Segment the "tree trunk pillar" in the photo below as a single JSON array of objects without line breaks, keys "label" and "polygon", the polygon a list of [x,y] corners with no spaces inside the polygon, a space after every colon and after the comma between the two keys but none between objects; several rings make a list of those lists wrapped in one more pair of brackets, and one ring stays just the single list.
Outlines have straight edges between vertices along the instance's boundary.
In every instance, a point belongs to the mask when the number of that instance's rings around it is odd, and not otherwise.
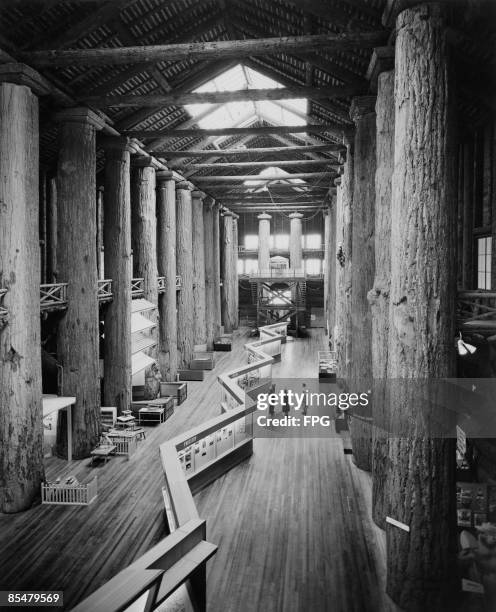
[{"label": "tree trunk pillar", "polygon": [[176,243],[177,273],[181,276],[182,286],[178,296],[177,329],[177,346],[179,354],[179,368],[188,368],[193,355],[194,337],[193,325],[194,311],[193,295],[192,216],[192,201],[190,184],[185,182],[177,183],[176,190],[177,215],[176,222]]},{"label": "tree trunk pillar", "polygon": [[109,279],[112,279],[112,290],[113,298],[106,307],[104,326],[105,333],[104,344],[104,401],[106,406],[116,406],[119,414],[129,409],[132,397],[131,342],[131,285],[132,275],[131,252],[130,149],[128,138],[108,137],[102,141],[105,151],[105,188],[103,201],[105,221],[103,230],[104,268]]},{"label": "tree trunk pillar", "polygon": [[377,49],[374,53],[371,65],[375,66],[377,77],[374,81],[374,88],[377,92],[376,113],[375,235],[375,277],[373,286],[368,295],[372,313],[372,372],[374,380],[374,397],[373,410],[374,424],[372,432],[372,514],[374,522],[381,528],[385,529],[388,461],[387,409],[384,383],[387,376],[389,320],[389,301],[391,266],[391,186],[394,167],[394,69],[394,48],[381,48],[389,54],[380,61]]},{"label": "tree trunk pillar", "polygon": [[[356,125],[354,147],[353,216],[352,236],[353,252],[353,263],[351,271],[351,316],[352,322],[351,379],[357,389],[369,388],[372,383],[372,334],[371,313],[367,295],[374,282],[375,263],[374,240],[375,218],[376,123],[375,108],[375,96],[364,96],[353,99],[350,114]],[[371,471],[372,425],[370,409],[368,405],[364,411],[354,410],[350,420],[350,430],[354,463],[361,469]]]},{"label": "tree trunk pillar", "polygon": [[87,457],[98,441],[100,432],[100,373],[99,350],[99,310],[97,292],[96,225],[96,131],[104,126],[99,116],[84,107],[60,112],[57,117],[60,122],[60,144],[58,164],[57,201],[57,282],[67,282],[67,311],[60,321],[58,331],[58,357],[63,367],[62,395],[76,396],[76,403],[73,409],[73,456],[77,459]]},{"label": "tree trunk pillar", "polygon": [[214,317],[214,339],[219,338],[222,323],[221,322],[221,288],[220,284],[221,274],[220,238],[220,205],[214,202],[213,209],[213,246],[214,268],[214,302],[215,306]]},{"label": "tree trunk pillar", "polygon": [[194,345],[203,345],[207,343],[206,322],[206,306],[205,283],[205,251],[204,228],[203,198],[207,196],[202,192],[196,190],[192,192],[192,226],[193,260],[193,290],[194,312]]},{"label": "tree trunk pillar", "polygon": [[103,186],[99,186],[97,190],[97,227],[96,248],[97,256],[98,278],[102,280],[105,278],[104,255],[104,190]]},{"label": "tree trunk pillar", "polygon": [[328,336],[330,337],[331,333],[329,326],[329,318],[328,311],[329,307],[328,303],[329,285],[329,251],[330,229],[330,217],[329,215],[330,211],[329,207],[323,212],[324,222],[324,268],[323,272],[324,276],[324,310],[326,314],[326,321]]},{"label": "tree trunk pillar", "polygon": [[222,319],[225,333],[230,333],[234,330],[235,322],[235,306],[234,285],[236,274],[233,263],[233,213],[224,210],[222,218],[222,256],[221,260],[222,274],[222,290],[221,294],[222,302]]},{"label": "tree trunk pillar", "polygon": [[[157,237],[156,220],[156,177],[152,159],[148,157],[138,157],[132,161],[131,182],[131,206],[133,265],[133,274],[135,278],[143,278],[144,298],[158,308],[157,255],[156,241]],[[145,370],[144,399],[155,399],[160,390],[156,367],[152,365]],[[158,341],[158,314],[156,309],[143,314],[156,324],[148,333],[156,344],[146,351],[151,358],[158,359],[157,345]]]},{"label": "tree trunk pillar", "polygon": [[52,283],[56,282],[57,274],[57,189],[57,182],[56,177],[49,177],[47,185],[47,240],[48,244],[47,267],[47,282]]},{"label": "tree trunk pillar", "polygon": [[303,214],[296,212],[289,215],[290,223],[290,240],[289,244],[290,260],[290,269],[301,271],[303,267],[302,256],[302,222]]},{"label": "tree trunk pillar", "polygon": [[409,532],[387,523],[387,592],[398,605],[408,611],[433,610],[445,611],[455,609],[452,597],[457,597],[455,483],[455,441],[437,436],[425,428],[425,424],[443,418],[443,404],[427,394],[425,381],[435,384],[435,379],[455,377],[454,334],[456,283],[454,176],[454,149],[452,145],[451,102],[445,17],[440,4],[427,4],[402,11],[397,18],[395,77],[395,146],[392,188],[390,324],[388,355],[388,379],[401,379],[401,384],[390,384],[390,410],[393,426],[402,432],[390,438],[389,516],[409,526]]},{"label": "tree trunk pillar", "polygon": [[39,295],[40,269],[38,222],[39,182],[38,176],[39,160],[38,100],[33,87],[0,82],[0,289],[8,290],[0,302],[9,314],[0,324],[0,512],[11,513],[27,509],[39,495],[41,482],[44,476],[43,461],[43,438]]},{"label": "tree trunk pillar", "polygon": [[216,288],[215,282],[214,243],[214,201],[210,198],[206,198],[203,214],[204,222],[204,236],[205,258],[204,262],[205,276],[206,325],[206,334],[207,350],[213,350],[213,343],[218,334],[216,329],[215,294]]},{"label": "tree trunk pillar", "polygon": [[233,215],[233,239],[232,262],[234,276],[233,281],[234,305],[233,319],[234,329],[238,329],[239,325],[239,290],[238,267],[238,223],[239,215]]},{"label": "tree trunk pillar", "polygon": [[[336,316],[337,338],[336,346],[337,352],[337,373],[340,378],[349,378],[351,373],[351,357],[352,335],[351,312],[352,229],[353,176],[353,148],[351,144],[347,144],[347,151],[343,174],[339,183],[337,195],[340,211],[339,210],[340,225],[337,236],[337,244],[338,268],[339,272],[337,276],[338,289],[337,310]],[[338,238],[342,239],[341,243]]]},{"label": "tree trunk pillar", "polygon": [[265,272],[269,271],[270,253],[270,227],[271,215],[264,213],[257,216],[259,221],[258,240],[258,270]]},{"label": "tree trunk pillar", "polygon": [[178,368],[177,339],[177,313],[176,266],[176,200],[175,183],[172,172],[164,171],[158,171],[157,175],[157,257],[158,275],[165,277],[165,291],[158,296],[159,316],[159,350],[158,357],[160,370],[163,380],[170,382],[175,381]]},{"label": "tree trunk pillar", "polygon": [[474,241],[473,231],[474,227],[474,213],[473,204],[474,198],[473,194],[474,184],[474,142],[470,140],[463,145],[463,240],[462,263],[462,289],[474,289],[474,274],[473,263]]},{"label": "tree trunk pillar", "polygon": [[333,196],[326,219],[329,226],[328,236],[326,245],[328,253],[325,265],[328,282],[327,283],[327,291],[326,295],[328,329],[329,339],[334,351],[335,345],[334,329],[336,322],[336,293],[337,261],[335,256],[336,250],[336,230],[337,208],[337,197]]}]

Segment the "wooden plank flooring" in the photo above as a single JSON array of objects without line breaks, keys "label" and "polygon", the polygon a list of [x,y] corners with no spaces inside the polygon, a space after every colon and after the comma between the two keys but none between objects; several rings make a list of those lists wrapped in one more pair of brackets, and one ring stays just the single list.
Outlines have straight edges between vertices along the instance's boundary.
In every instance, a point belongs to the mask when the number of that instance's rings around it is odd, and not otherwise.
[{"label": "wooden plank flooring", "polygon": [[[208,539],[221,547],[209,566],[209,610],[214,612],[289,611],[331,611],[383,612],[394,609],[383,594],[385,566],[384,539],[370,519],[370,483],[368,475],[358,471],[343,453],[341,439],[258,440],[253,457],[234,469],[196,497],[200,515],[207,519]],[[156,543],[164,534],[162,488],[163,480],[158,451],[159,444],[203,421],[219,414],[220,388],[216,381],[217,374],[247,362],[242,346],[247,340],[247,332],[236,334],[232,353],[216,353],[216,367],[202,383],[189,382],[187,400],[165,424],[147,428],[147,438],[133,459],[116,458],[101,467],[89,468],[88,461],[68,463],[51,458],[46,465],[48,476],[75,474],[80,479],[97,473],[99,481],[99,498],[89,508],[39,506],[18,515],[0,515],[0,589],[63,589],[67,609],[88,595]],[[322,330],[312,330],[312,338],[288,343],[283,349],[283,362],[275,366],[274,375],[284,377],[316,376],[316,351],[323,346]]]},{"label": "wooden plank flooring", "polygon": [[[209,610],[232,612],[284,611],[383,612],[397,610],[384,593],[385,575],[385,536],[371,521],[371,490],[370,476],[356,469],[349,455],[344,455],[341,438],[319,439],[294,439],[256,439],[252,459],[238,466],[195,497],[200,516],[207,519],[207,538],[220,546],[216,556],[209,562],[208,577]],[[315,377],[317,372],[317,350],[324,348],[322,330],[312,330],[312,338],[288,343],[283,350],[282,362],[274,368],[274,375],[281,377]]]},{"label": "wooden plank flooring", "polygon": [[89,460],[68,462],[53,458],[47,460],[46,472],[49,479],[74,474],[80,481],[98,474],[98,500],[88,507],[37,506],[28,511],[14,515],[0,515],[0,589],[63,589],[67,610],[73,606],[149,549],[164,536],[164,514],[161,490],[164,483],[158,448],[161,443],[202,422],[220,414],[220,389],[216,375],[246,362],[246,353],[242,345],[248,341],[247,330],[236,333],[232,352],[216,353],[216,369],[206,373],[205,382],[188,382],[188,398],[167,422],[158,426],[146,427],[147,437],[131,461],[119,456],[95,468],[88,467]]}]

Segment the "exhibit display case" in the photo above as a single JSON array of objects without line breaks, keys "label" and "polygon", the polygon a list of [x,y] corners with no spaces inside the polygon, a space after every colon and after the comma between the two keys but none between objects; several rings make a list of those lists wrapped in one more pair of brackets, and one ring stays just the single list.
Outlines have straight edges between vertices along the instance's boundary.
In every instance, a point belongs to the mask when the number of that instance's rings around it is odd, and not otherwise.
[{"label": "exhibit display case", "polygon": [[318,376],[319,380],[336,380],[337,374],[337,353],[334,351],[318,351]]}]

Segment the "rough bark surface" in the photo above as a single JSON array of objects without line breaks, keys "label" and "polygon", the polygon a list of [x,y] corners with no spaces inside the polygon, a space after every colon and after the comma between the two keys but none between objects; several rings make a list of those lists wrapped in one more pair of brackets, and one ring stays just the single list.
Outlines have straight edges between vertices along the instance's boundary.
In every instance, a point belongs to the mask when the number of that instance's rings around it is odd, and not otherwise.
[{"label": "rough bark surface", "polygon": [[234,274],[233,282],[233,286],[234,300],[235,301],[233,315],[234,329],[238,329],[239,325],[239,290],[238,267],[238,221],[237,217],[233,219],[233,245],[232,256],[233,260],[232,262]]},{"label": "rough bark surface", "polygon": [[326,321],[329,339],[333,333],[329,326],[329,306],[328,302],[329,294],[329,275],[330,263],[329,259],[330,253],[329,245],[330,239],[330,222],[329,209],[324,211],[324,307],[326,314]]},{"label": "rough bark surface", "polygon": [[0,512],[10,513],[27,509],[39,495],[40,483],[44,477],[43,460],[43,444],[39,293],[40,270],[38,232],[38,205],[39,191],[38,178],[39,156],[38,100],[27,87],[10,84],[0,84],[0,289],[8,289],[2,303],[8,311],[8,320],[0,326]]},{"label": "rough bark surface", "polygon": [[[58,335],[58,357],[63,367],[62,395],[76,396],[76,404],[73,410],[73,458],[87,457],[98,441],[100,430],[100,377],[99,354],[99,318],[97,292],[97,268],[95,243],[96,231],[96,195],[95,174],[96,160],[95,127],[87,122],[68,121],[61,124],[57,192],[58,223],[57,228],[57,263],[58,269],[57,282],[68,282],[67,293],[68,307],[59,324]],[[64,453],[62,444],[58,452]]]},{"label": "rough bark surface", "polygon": [[177,329],[178,368],[188,368],[193,355],[193,318],[194,314],[193,295],[193,270],[192,247],[192,222],[191,193],[189,189],[182,188],[179,183],[176,193],[177,210],[176,243],[177,273],[181,276],[182,286],[178,296]]},{"label": "rough bark surface", "polygon": [[[375,152],[376,128],[375,111],[371,111],[374,103],[372,96],[359,100],[355,117],[356,128],[354,150],[353,211],[352,237],[353,251],[353,264],[351,268],[351,318],[352,322],[351,375],[355,389],[363,390],[370,387],[372,380],[372,335],[371,312],[367,297],[368,292],[373,285],[375,268],[375,245],[374,241],[375,221],[375,175],[376,165]],[[368,405],[366,414],[355,414],[350,421],[350,431],[354,463],[361,469],[372,471],[372,422]]]},{"label": "rough bark surface", "polygon": [[352,212],[353,190],[353,151],[351,145],[347,145],[347,156],[343,174],[341,178],[341,184],[338,190],[340,201],[340,215],[342,231],[338,231],[338,238],[342,238],[342,242],[338,244],[338,251],[341,246],[344,259],[343,265],[338,263],[339,271],[337,285],[338,290],[336,323],[337,329],[337,341],[336,346],[338,354],[338,377],[343,378],[349,378],[351,371],[351,355],[352,337],[351,314],[351,286],[352,242]]},{"label": "rough bark surface", "polygon": [[49,283],[56,283],[57,273],[57,188],[56,178],[53,177],[48,180],[47,189],[47,240],[48,244],[47,259],[47,278]]},{"label": "rough bark surface", "polygon": [[[132,168],[131,197],[132,240],[133,258],[133,272],[134,278],[144,278],[144,298],[153,304],[158,308],[158,302],[156,230],[156,185],[155,168],[148,165],[142,166],[138,165]],[[155,366],[150,366],[145,372],[144,399],[153,399],[157,397],[160,386],[155,374]],[[154,339],[157,344],[145,352],[151,357],[158,360],[158,310],[150,310],[143,314],[157,325],[147,333]]]},{"label": "rough bark surface", "polygon": [[221,292],[220,283],[221,273],[220,240],[220,218],[219,205],[215,203],[213,210],[213,233],[214,277],[215,318],[214,329],[214,338],[219,338],[221,327]]},{"label": "rough bark surface", "polygon": [[203,203],[200,192],[192,192],[192,233],[193,255],[193,289],[194,311],[194,344],[198,345],[207,343],[206,322],[205,274],[205,255],[204,232]]},{"label": "rough bark surface", "polygon": [[271,216],[265,213],[263,213],[258,216],[259,223],[258,242],[258,270],[265,271],[269,270],[270,252],[270,224]]},{"label": "rough bark surface", "polygon": [[131,216],[130,193],[130,153],[126,146],[120,146],[116,143],[114,147],[106,147],[104,207],[106,222],[104,228],[104,251],[105,257],[104,266],[108,276],[112,281],[112,290],[113,298],[106,308],[104,327],[105,332],[104,347],[104,398],[105,406],[116,406],[119,413],[129,409],[131,400],[131,284],[132,275],[131,254]]},{"label": "rough bark surface", "polygon": [[465,143],[463,150],[463,242],[462,265],[462,288],[467,289],[473,288],[473,279],[474,275],[473,270],[473,228],[474,224],[473,209],[473,195],[474,149],[473,142]]},{"label": "rough bark surface", "polygon": [[391,262],[390,326],[388,356],[388,370],[392,427],[400,433],[390,439],[389,459],[392,467],[389,482],[389,516],[410,526],[410,533],[387,524],[387,592],[398,605],[409,611],[454,609],[450,595],[454,594],[456,533],[454,459],[454,441],[430,436],[425,426],[433,416],[440,418],[440,405],[431,411],[426,393],[419,392],[422,381],[455,376],[454,346],[455,252],[453,150],[450,141],[448,66],[444,19],[439,5],[425,5],[402,12],[397,21],[395,77],[395,157],[392,187]]},{"label": "rough bark surface", "polygon": [[224,213],[222,220],[222,246],[221,253],[222,279],[223,279],[221,296],[222,300],[222,319],[225,333],[231,333],[235,327],[235,316],[234,318],[235,305],[234,284],[235,272],[233,264],[233,218],[231,213]]},{"label": "rough bark surface", "polygon": [[327,218],[329,224],[328,245],[328,251],[329,255],[326,263],[327,289],[326,296],[329,337],[333,348],[335,343],[334,333],[334,329],[336,321],[336,284],[337,280],[336,276],[337,270],[336,245],[336,229],[337,199],[334,195]]},{"label": "rough bark surface", "polygon": [[165,277],[165,291],[158,298],[159,310],[159,352],[158,357],[160,370],[164,381],[170,382],[175,381],[178,368],[177,339],[177,320],[176,261],[176,224],[175,183],[173,179],[162,180],[159,174],[158,178],[157,201],[157,255],[158,274]]},{"label": "rough bark surface", "polygon": [[388,467],[388,438],[385,430],[387,419],[383,384],[387,375],[389,320],[389,302],[391,267],[391,188],[394,159],[394,70],[379,74],[376,109],[376,155],[375,196],[375,274],[374,285],[368,296],[372,313],[372,372],[374,380],[374,395],[373,412],[374,424],[372,434],[372,516],[376,524],[384,530],[385,525],[386,509],[385,497]]},{"label": "rough bark surface", "polygon": [[204,226],[204,236],[205,258],[204,264],[205,270],[205,287],[206,309],[206,341],[208,350],[213,350],[213,343],[218,334],[216,327],[215,296],[216,286],[215,280],[214,245],[214,205],[212,201],[207,201],[203,210]]},{"label": "rough bark surface", "polygon": [[103,251],[104,243],[104,189],[100,186],[97,191],[97,226],[96,249],[97,257],[98,279],[105,279],[104,253]]}]

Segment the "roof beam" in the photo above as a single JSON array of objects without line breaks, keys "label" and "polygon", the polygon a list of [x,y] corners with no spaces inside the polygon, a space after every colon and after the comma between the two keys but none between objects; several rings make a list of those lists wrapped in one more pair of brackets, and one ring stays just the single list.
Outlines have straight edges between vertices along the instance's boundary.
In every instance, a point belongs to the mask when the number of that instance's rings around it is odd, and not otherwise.
[{"label": "roof beam", "polygon": [[325,172],[319,172],[317,173],[292,173],[282,176],[277,174],[261,176],[256,174],[242,175],[221,175],[199,176],[195,178],[195,181],[202,184],[213,183],[219,183],[217,184],[247,181],[256,181],[260,183],[266,183],[272,181],[286,181],[296,179],[304,180],[309,179],[321,179],[330,178],[337,173]]},{"label": "roof beam", "polygon": [[[316,160],[306,160],[298,159],[286,160],[270,160],[256,161],[234,162],[197,163],[176,165],[171,163],[170,167],[174,169],[189,170],[218,169],[234,169],[253,168],[282,167],[294,166],[305,167],[327,166],[332,164],[332,160],[328,159]],[[339,166],[332,166],[332,169],[337,170]]]},{"label": "roof beam", "polygon": [[182,93],[171,91],[164,94],[140,95],[89,96],[81,99],[84,103],[95,107],[158,107],[174,105],[179,106],[190,104],[223,104],[242,101],[281,100],[304,98],[310,97],[316,99],[344,98],[362,95],[367,92],[363,88],[354,86],[306,87],[293,86],[284,88],[266,89],[248,89],[232,91]]},{"label": "roof beam", "polygon": [[176,157],[185,157],[198,158],[209,157],[213,155],[220,157],[243,156],[262,155],[284,153],[288,152],[295,153],[320,152],[341,151],[346,151],[344,146],[337,144],[324,144],[320,145],[305,145],[299,146],[295,145],[290,148],[288,146],[255,148],[222,149],[218,150],[213,149],[167,150],[149,152],[152,155],[168,159]]},{"label": "roof beam", "polygon": [[100,65],[117,65],[150,62],[170,61],[188,59],[215,59],[238,58],[298,50],[311,52],[323,48],[345,50],[356,47],[371,48],[384,44],[387,36],[383,30],[369,32],[266,38],[250,40],[216,41],[181,44],[104,48],[77,49],[65,50],[56,49],[22,53],[22,60],[36,67],[64,67],[76,65],[96,66]]},{"label": "roof beam", "polygon": [[128,131],[126,135],[137,138],[177,138],[190,137],[227,136],[248,135],[286,134],[310,132],[311,133],[324,133],[328,131],[334,133],[336,130],[336,124],[310,124],[301,126],[268,126],[228,128],[202,129],[186,129],[166,128],[159,130],[144,130]]}]

